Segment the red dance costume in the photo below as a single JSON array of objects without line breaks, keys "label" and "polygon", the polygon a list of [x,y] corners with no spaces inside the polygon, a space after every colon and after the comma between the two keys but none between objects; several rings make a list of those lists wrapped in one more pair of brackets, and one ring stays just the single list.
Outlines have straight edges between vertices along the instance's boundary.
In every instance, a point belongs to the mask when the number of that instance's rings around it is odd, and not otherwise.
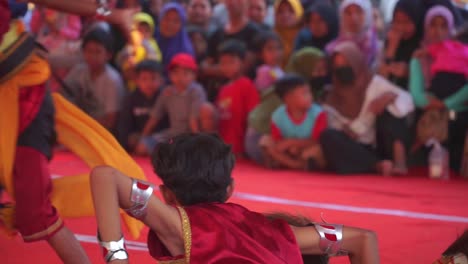
[{"label": "red dance costume", "polygon": [[[52,151],[51,145],[55,138],[54,125],[54,105],[50,94],[43,83],[19,88],[19,112],[17,144],[13,169],[13,186],[15,195],[16,209],[14,226],[20,232],[26,242],[48,239],[63,227],[63,222],[59,217],[57,211],[52,205],[50,199],[52,184],[48,167],[48,161],[51,157]],[[32,39],[24,34],[17,37],[19,39],[0,53],[8,55],[0,58],[0,65],[9,71],[2,71],[2,82],[8,83],[12,76],[23,75],[22,66],[28,63],[29,55],[34,53],[36,48]],[[10,11],[7,1],[1,0],[0,5],[0,44],[10,27]]]},{"label": "red dance costume", "polygon": [[196,264],[200,263],[247,264],[255,264],[266,263],[273,264],[302,263],[302,257],[294,235],[288,223],[282,220],[269,221],[264,215],[250,211],[240,205],[229,203],[211,203],[179,208],[184,232],[185,256],[172,257],[168,251],[158,238],[154,232],[150,231],[148,237],[148,247],[151,255],[161,263],[191,263]]}]

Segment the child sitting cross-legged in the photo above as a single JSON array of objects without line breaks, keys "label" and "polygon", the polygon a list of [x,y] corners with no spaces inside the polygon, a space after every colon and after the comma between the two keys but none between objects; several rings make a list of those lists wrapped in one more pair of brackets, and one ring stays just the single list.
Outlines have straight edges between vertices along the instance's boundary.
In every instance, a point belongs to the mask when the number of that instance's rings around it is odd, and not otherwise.
[{"label": "child sitting cross-legged", "polygon": [[97,167],[92,170],[90,181],[98,227],[98,238],[105,254],[105,260],[114,264],[128,263],[128,256],[120,227],[120,207],[149,227],[148,244],[149,252],[154,259],[168,263],[257,263],[279,264],[292,263],[303,263],[301,253],[308,254],[348,255],[352,263],[369,264],[379,263],[379,258],[376,234],[371,231],[341,225],[313,223],[306,227],[295,227],[288,224],[285,220],[268,218],[262,214],[251,211],[239,205],[226,202],[233,192],[234,186],[231,174],[235,162],[231,148],[215,135],[203,133],[180,135],[166,142],[159,144],[153,153],[152,162],[155,172],[163,183],[160,187],[165,203],[153,194],[153,186],[149,183],[136,180],[111,167]]},{"label": "child sitting cross-legged", "polygon": [[275,85],[275,91],[284,103],[273,113],[271,123],[271,137],[265,137],[261,139],[260,144],[265,150],[265,165],[274,167],[278,166],[293,169],[323,169],[325,166],[325,161],[322,154],[318,140],[322,131],[327,128],[327,116],[320,106],[314,103],[311,90],[306,80],[299,76],[294,74],[289,74],[278,80]]}]

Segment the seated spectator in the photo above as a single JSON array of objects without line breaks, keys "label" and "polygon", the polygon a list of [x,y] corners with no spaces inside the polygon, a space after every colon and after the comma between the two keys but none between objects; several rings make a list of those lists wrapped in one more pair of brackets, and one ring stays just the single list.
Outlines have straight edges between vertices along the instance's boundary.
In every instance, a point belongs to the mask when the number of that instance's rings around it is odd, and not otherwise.
[{"label": "seated spectator", "polygon": [[[417,126],[417,140],[414,147],[416,149],[432,137],[445,144],[450,153],[450,164],[453,169],[459,170],[462,157],[464,140],[468,126],[468,46],[450,38],[454,35],[454,18],[449,9],[443,6],[435,6],[428,11],[425,20],[425,40],[424,47],[415,53],[415,57],[410,64],[410,89],[415,103],[424,113],[419,120]],[[440,131],[445,129],[445,133],[429,133],[424,131]],[[439,120],[429,117],[434,116],[442,116]]]},{"label": "seated spectator", "polygon": [[[125,98],[121,112],[118,119],[117,135],[120,143],[128,152],[133,152],[143,131],[145,124],[149,118],[149,114],[157,99],[160,96],[162,87],[164,82],[162,67],[159,63],[153,60],[146,60],[139,63],[135,69],[136,76],[135,80],[137,87],[135,91],[134,91]],[[150,133],[156,133],[168,128],[168,120],[162,120]]]},{"label": "seated spectator", "polygon": [[258,27],[262,30],[266,31],[271,30],[270,26],[265,23],[265,21],[267,14],[269,5],[268,0],[250,0],[249,3],[249,18],[252,22],[256,23]]},{"label": "seated spectator", "polygon": [[247,48],[247,53],[245,61],[243,65],[243,72],[253,80],[255,77],[255,64],[256,60],[255,51],[255,37],[259,34],[260,30],[253,22],[249,22],[248,14],[249,0],[225,0],[225,5],[229,14],[228,24],[219,26],[218,28],[209,39],[208,44],[208,52],[207,57],[202,64],[202,71],[201,73],[204,80],[203,83],[207,89],[210,101],[215,99],[218,93],[218,89],[225,80],[218,64],[219,62],[219,55],[218,51],[222,43],[228,40],[233,39],[243,42]]},{"label": "seated spectator", "polygon": [[154,21],[151,16],[145,13],[141,12],[135,15],[134,18],[135,27],[142,37],[142,44],[145,48],[146,52],[146,59],[151,60],[155,60],[161,63],[162,59],[162,55],[159,47],[156,41],[153,36],[155,32],[155,25]]},{"label": "seated spectator", "polygon": [[[200,113],[205,106],[206,100],[206,95],[202,87],[196,81],[196,74],[198,67],[193,57],[189,54],[181,53],[174,56],[169,66],[169,76],[171,83],[168,87],[164,89],[150,112],[150,116],[144,127],[140,141],[136,149],[136,154],[142,155],[146,155],[151,153],[156,145],[161,142],[182,133],[191,132],[198,132],[201,130],[210,130],[199,125],[207,123],[200,119]],[[153,133],[154,130],[166,114],[168,116],[170,125],[168,129],[157,133]]]},{"label": "seated spectator", "polygon": [[301,30],[295,41],[295,51],[306,47],[314,47],[319,49],[325,51],[326,46],[338,36],[339,26],[338,14],[335,8],[329,4],[323,3],[320,2],[310,7],[307,11],[305,17],[305,21],[306,27]]},{"label": "seated spectator", "polygon": [[219,133],[222,139],[228,144],[232,145],[233,153],[238,156],[244,154],[244,143],[247,126],[247,119],[250,112],[259,103],[259,95],[252,81],[248,78],[244,76],[242,71],[247,50],[245,46],[242,42],[235,40],[229,40],[222,45],[219,50],[220,58],[220,68],[224,75],[229,81],[227,84],[221,87],[216,102],[217,109],[219,110]]},{"label": "seated spectator", "polygon": [[120,109],[121,101],[125,93],[124,85],[119,73],[113,68],[108,63],[112,55],[113,49],[111,36],[105,31],[100,29],[96,29],[86,34],[82,43],[82,49],[85,62],[79,64],[72,68],[70,72],[64,80],[63,93],[65,97],[108,129],[112,131],[115,127],[118,114]]},{"label": "seated spectator", "polygon": [[342,42],[333,49],[331,65],[333,86],[326,99],[324,108],[327,112],[330,130],[324,131],[320,139],[324,155],[330,169],[337,173],[344,174],[380,172],[382,175],[401,174],[407,173],[406,152],[409,142],[409,136],[408,128],[404,119],[414,108],[410,94],[392,84],[381,76],[373,74],[366,62],[365,56],[353,42]]},{"label": "seated spectator", "polygon": [[307,80],[315,101],[320,103],[323,101],[326,91],[325,89],[331,82],[328,72],[328,67],[325,55],[322,51],[316,48],[308,47],[300,50],[294,53],[290,59],[286,67],[286,72],[295,73],[299,75],[306,80]]},{"label": "seated spectator", "polygon": [[399,0],[395,7],[391,27],[387,34],[387,38],[383,55],[384,59],[380,65],[379,73],[401,88],[407,90],[408,88],[409,63],[414,53],[420,46],[422,41],[423,29],[424,8],[421,1],[407,0]]},{"label": "seated spectator", "polygon": [[212,8],[211,4],[209,0],[190,0],[187,10],[188,20],[188,26],[195,26],[199,28],[209,37],[217,28],[217,27],[212,18]]},{"label": "seated spectator", "polygon": [[321,134],[327,127],[327,116],[320,106],[314,103],[312,94],[306,80],[296,75],[288,75],[277,81],[275,85],[275,91],[284,103],[273,114],[271,121],[271,136],[272,140],[265,140],[259,144],[266,148],[267,159],[266,157],[267,166],[274,167],[278,166],[290,169],[302,170],[323,169],[325,164],[318,140]]},{"label": "seated spectator", "polygon": [[275,3],[275,30],[278,34],[283,43],[284,53],[285,54],[283,62],[283,66],[285,66],[288,60],[294,49],[294,42],[302,26],[302,19],[304,11],[301,4],[299,0],[277,0]]},{"label": "seated spectator", "polygon": [[162,62],[165,67],[168,66],[174,56],[180,53],[186,53],[195,56],[195,53],[191,42],[185,28],[187,17],[184,8],[180,4],[173,2],[164,5],[163,9],[161,11],[159,18],[160,27],[155,32],[155,38],[161,50],[163,58]]},{"label": "seated spectator", "polygon": [[[248,123],[248,129],[246,134],[245,145],[247,156],[251,159],[261,164],[264,164],[262,150],[259,144],[263,137],[270,134],[271,125],[270,125],[273,112],[283,103],[274,91],[274,87],[271,87],[263,92],[262,92],[260,104],[249,114]],[[327,67],[325,60],[325,56],[320,50],[313,48],[305,48],[297,52],[291,58],[286,69],[287,72],[296,74],[309,81],[309,87],[313,85],[318,87],[318,83],[326,83]],[[316,91],[312,88],[312,94]],[[320,81],[324,79],[326,81]]]},{"label": "seated spectator", "polygon": [[161,52],[156,42],[152,37],[154,30],[154,23],[152,20],[151,16],[145,13],[139,13],[134,16],[134,23],[135,29],[131,33],[131,38],[117,56],[117,63],[123,74],[125,80],[127,84],[127,88],[132,91],[136,89],[135,78],[135,66],[143,60],[155,60],[159,62],[161,61]]},{"label": "seated spectator", "polygon": [[340,25],[340,30],[338,38],[328,45],[326,49],[329,54],[333,51],[335,46],[342,42],[351,41],[356,44],[364,55],[369,66],[373,69],[377,67],[377,62],[379,51],[379,43],[377,33],[374,27],[373,20],[373,8],[370,0],[344,0],[341,4],[339,9]]},{"label": "seated spectator", "polygon": [[256,88],[261,92],[271,87],[276,81],[284,75],[284,71],[281,67],[283,60],[283,49],[281,41],[278,36],[273,32],[264,32],[257,38],[258,53],[261,63],[261,65],[257,68],[257,72],[255,82]]}]

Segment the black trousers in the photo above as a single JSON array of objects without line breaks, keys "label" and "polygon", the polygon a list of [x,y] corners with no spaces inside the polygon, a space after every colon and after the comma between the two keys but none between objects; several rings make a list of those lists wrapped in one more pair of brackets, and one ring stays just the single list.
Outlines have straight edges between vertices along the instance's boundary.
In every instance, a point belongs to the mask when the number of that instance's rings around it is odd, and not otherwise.
[{"label": "black trousers", "polygon": [[376,125],[376,132],[377,146],[375,147],[364,145],[356,141],[343,132],[338,130],[330,129],[323,132],[320,138],[321,147],[330,170],[336,173],[342,174],[372,173],[376,171],[376,166],[378,162],[384,159],[392,159],[393,155],[393,145],[396,140],[400,140],[408,149],[410,142],[411,134],[404,118],[397,118],[386,111],[377,118]]}]

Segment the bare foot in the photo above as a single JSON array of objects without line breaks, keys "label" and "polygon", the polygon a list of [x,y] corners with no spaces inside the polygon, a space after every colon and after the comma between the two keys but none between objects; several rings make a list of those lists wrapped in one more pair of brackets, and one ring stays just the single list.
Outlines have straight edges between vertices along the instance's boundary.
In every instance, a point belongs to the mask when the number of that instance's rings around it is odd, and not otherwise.
[{"label": "bare foot", "polygon": [[388,160],[384,160],[377,163],[376,168],[378,173],[384,176],[391,176],[394,168],[393,163],[392,161]]}]

